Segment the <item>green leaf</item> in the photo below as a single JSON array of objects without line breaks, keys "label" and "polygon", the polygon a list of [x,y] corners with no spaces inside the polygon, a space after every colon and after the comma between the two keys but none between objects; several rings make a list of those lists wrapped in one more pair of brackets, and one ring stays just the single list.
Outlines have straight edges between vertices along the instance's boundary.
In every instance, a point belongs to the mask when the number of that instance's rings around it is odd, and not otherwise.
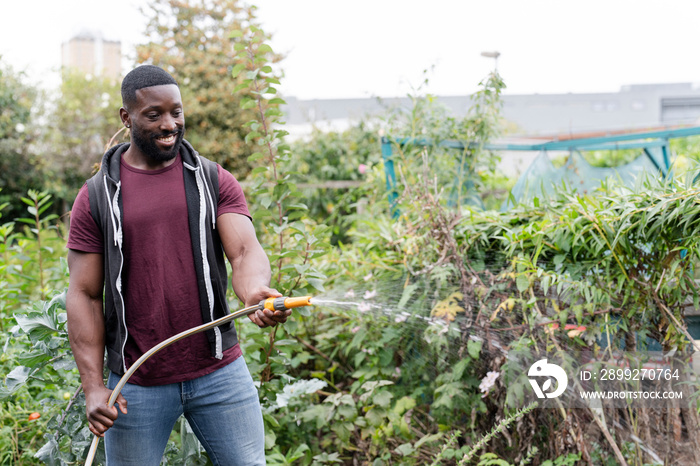
[{"label": "green leaf", "polygon": [[292,453],[287,453],[286,460],[287,462],[292,463],[298,459],[302,458],[307,451],[311,451],[310,447],[305,443],[300,444]]},{"label": "green leaf", "polygon": [[256,51],[263,53],[272,53],[273,51],[271,47],[267,44],[263,43],[258,46],[258,50]]},{"label": "green leaf", "polygon": [[375,394],[372,400],[376,404],[384,408],[388,407],[391,402],[392,397],[393,399],[393,394],[388,391],[384,390]]},{"label": "green leaf", "polygon": [[261,196],[260,196],[258,200],[260,204],[264,209],[268,209],[270,205],[272,202],[272,198],[269,194],[265,194]]},{"label": "green leaf", "polygon": [[254,108],[257,104],[256,100],[248,98],[249,99],[246,99],[242,100],[240,105],[241,109],[249,109]]},{"label": "green leaf", "polygon": [[233,78],[236,78],[246,67],[246,65],[242,63],[237,63],[232,69],[231,74]]},{"label": "green leaf", "polygon": [[7,375],[5,379],[5,384],[8,389],[10,393],[13,393],[26,383],[32,371],[29,367],[23,366],[18,366],[9,373]]},{"label": "green leaf", "polygon": [[45,444],[35,453],[34,458],[38,459],[46,464],[56,464],[56,459],[59,455],[59,447],[57,442],[53,436],[49,436],[49,441]]},{"label": "green leaf", "polygon": [[395,451],[397,452],[403,456],[408,456],[412,454],[416,451],[413,446],[409,443],[404,443],[396,448]]},{"label": "green leaf", "polygon": [[392,411],[399,415],[403,415],[407,411],[414,408],[417,405],[416,400],[408,396],[404,396],[397,401]]},{"label": "green leaf", "polygon": [[252,154],[247,158],[248,163],[249,162],[254,162],[265,157],[265,154],[264,154],[260,152],[256,152]]},{"label": "green leaf", "polygon": [[420,448],[423,444],[427,443],[431,443],[439,440],[443,437],[443,433],[438,433],[434,434],[426,435],[420,439],[415,443],[415,447],[416,449]]},{"label": "green leaf", "polygon": [[245,142],[249,144],[251,141],[261,137],[262,136],[260,133],[253,131],[249,132],[251,133],[246,134],[245,139],[244,137]]},{"label": "green leaf", "polygon": [[482,342],[480,341],[475,341],[470,339],[467,344],[468,353],[471,358],[475,360],[478,360],[482,347]]},{"label": "green leaf", "polygon": [[268,450],[272,449],[276,444],[276,441],[277,437],[273,430],[271,429],[265,429],[265,449]]},{"label": "green leaf", "polygon": [[319,279],[315,278],[307,278],[306,280],[309,285],[310,285],[317,290],[321,292],[325,292],[324,284],[324,280]]},{"label": "green leaf", "polygon": [[51,356],[43,352],[34,351],[34,352],[23,353],[18,356],[18,362],[25,366],[30,367],[35,367],[39,364],[47,361],[51,359]]},{"label": "green leaf", "polygon": [[232,92],[234,94],[238,93],[241,91],[248,89],[250,86],[250,82],[247,80],[237,85],[234,88]]},{"label": "green leaf", "polygon": [[411,298],[420,285],[414,282],[414,284],[410,284],[403,289],[402,295],[397,306],[397,309],[404,309]]},{"label": "green leaf", "polygon": [[68,354],[60,359],[56,360],[51,364],[54,370],[71,370],[78,367],[77,366],[74,359],[72,355]]},{"label": "green leaf", "polygon": [[529,278],[524,274],[521,274],[517,276],[516,280],[516,284],[517,288],[521,293],[525,291],[529,288],[530,284]]},{"label": "green leaf", "polygon": [[49,336],[58,331],[58,323],[54,315],[50,313],[38,314],[37,312],[25,315],[19,314],[15,314],[14,317],[21,329],[31,337],[34,341],[44,339]]},{"label": "green leaf", "polygon": [[269,167],[267,166],[261,166],[253,169],[250,173],[251,176],[254,176],[264,172],[268,172],[269,171]]},{"label": "green leaf", "polygon": [[255,209],[254,213],[252,214],[253,218],[255,221],[259,221],[268,220],[272,218],[272,213],[266,208],[262,208],[264,209]]}]

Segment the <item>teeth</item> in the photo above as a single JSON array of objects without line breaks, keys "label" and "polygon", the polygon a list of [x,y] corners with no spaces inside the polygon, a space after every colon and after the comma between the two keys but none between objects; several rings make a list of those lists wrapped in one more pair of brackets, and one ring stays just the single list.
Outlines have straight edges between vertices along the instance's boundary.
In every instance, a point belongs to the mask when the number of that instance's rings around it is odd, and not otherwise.
[{"label": "teeth", "polygon": [[168,143],[173,141],[175,139],[175,135],[172,135],[165,138],[158,138],[160,141]]}]

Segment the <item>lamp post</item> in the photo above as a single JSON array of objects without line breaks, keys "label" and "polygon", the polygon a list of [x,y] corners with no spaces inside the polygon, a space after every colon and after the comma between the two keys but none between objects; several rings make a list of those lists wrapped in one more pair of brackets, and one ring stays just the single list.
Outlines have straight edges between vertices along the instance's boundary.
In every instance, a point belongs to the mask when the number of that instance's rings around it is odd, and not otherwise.
[{"label": "lamp post", "polygon": [[500,57],[500,52],[496,51],[483,51],[482,53],[481,51],[481,56],[488,58],[493,58],[494,60],[494,70],[497,70],[497,64],[499,55]]}]

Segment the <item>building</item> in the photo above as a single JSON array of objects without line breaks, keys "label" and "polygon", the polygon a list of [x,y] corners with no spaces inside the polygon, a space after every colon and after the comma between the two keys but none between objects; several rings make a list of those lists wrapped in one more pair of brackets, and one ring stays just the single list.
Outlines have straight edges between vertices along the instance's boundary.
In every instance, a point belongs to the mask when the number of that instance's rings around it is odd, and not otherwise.
[{"label": "building", "polygon": [[[700,87],[689,83],[669,84],[629,85],[614,93],[503,95],[502,115],[506,122],[505,137],[500,141],[515,144],[535,144],[547,139],[578,137],[606,136],[625,132],[644,131],[682,125],[700,125]],[[300,100],[292,97],[286,99],[287,104],[284,108],[288,130],[292,138],[305,137],[315,127],[325,130],[344,130],[355,122],[384,114],[388,108],[411,108],[411,101],[408,97],[383,99],[372,98],[356,99]],[[516,177],[523,173],[536,158],[539,153],[526,151],[502,151],[498,169],[506,175]],[[471,96],[438,96],[437,100],[455,116],[465,116],[472,105]],[[569,153],[558,151],[549,155],[561,156]]]},{"label": "building", "polygon": [[68,41],[62,44],[62,67],[74,68],[79,70],[86,74],[98,76],[103,76],[117,80],[121,77],[121,42],[117,41],[112,41],[103,39],[100,34],[85,32],[72,38]]},{"label": "building", "polygon": [[[695,124],[700,118],[700,87],[690,83],[667,84],[629,85],[614,93],[503,95],[502,115],[508,123],[508,133],[513,136],[530,137],[552,137],[607,132],[630,131],[678,125]],[[369,116],[376,116],[391,107],[411,108],[410,98],[301,100],[292,97],[286,99],[288,104],[284,109],[292,134],[305,134],[315,125],[324,128],[344,129],[353,122]],[[471,96],[440,96],[436,99],[450,109],[455,116],[464,116],[471,106]]]},{"label": "building", "polygon": [[624,85],[618,93],[562,94],[540,95],[510,95],[504,97],[503,116],[520,129],[521,134],[550,136],[602,132],[631,131],[670,126],[695,124],[700,117],[700,88],[690,83],[676,84]]}]

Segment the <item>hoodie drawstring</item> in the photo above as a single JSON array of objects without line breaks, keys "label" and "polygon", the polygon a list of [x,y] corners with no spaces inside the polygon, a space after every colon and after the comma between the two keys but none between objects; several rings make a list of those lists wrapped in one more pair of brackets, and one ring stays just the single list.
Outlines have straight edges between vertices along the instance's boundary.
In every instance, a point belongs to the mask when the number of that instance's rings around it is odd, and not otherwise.
[{"label": "hoodie drawstring", "polygon": [[121,181],[116,182],[116,188],[115,193],[111,201],[109,201],[110,197],[109,189],[106,174],[103,178],[105,192],[112,222],[115,246],[118,246],[121,258],[118,274],[116,278],[115,285],[117,291],[121,302],[122,318],[123,327],[125,334],[121,349],[121,354],[122,366],[125,372],[127,370],[125,356],[125,347],[128,336],[128,329],[126,325],[125,306],[122,290],[122,275],[124,260],[123,252],[122,248],[123,244],[123,233],[121,223],[121,214],[118,201],[120,193]]},{"label": "hoodie drawstring", "polygon": [[[207,256],[207,246],[205,230],[206,226],[207,205],[208,203],[212,214],[212,223],[215,224],[216,218],[212,198],[206,186],[206,181],[203,175],[201,166],[194,167],[185,163],[186,167],[194,172],[200,201],[199,231],[200,243],[200,251],[202,259],[203,272],[210,315],[211,320],[214,320],[214,296],[213,287],[211,281],[210,268]],[[223,345],[221,331],[219,327],[214,327],[215,339],[215,356],[218,360],[223,358]]]}]

